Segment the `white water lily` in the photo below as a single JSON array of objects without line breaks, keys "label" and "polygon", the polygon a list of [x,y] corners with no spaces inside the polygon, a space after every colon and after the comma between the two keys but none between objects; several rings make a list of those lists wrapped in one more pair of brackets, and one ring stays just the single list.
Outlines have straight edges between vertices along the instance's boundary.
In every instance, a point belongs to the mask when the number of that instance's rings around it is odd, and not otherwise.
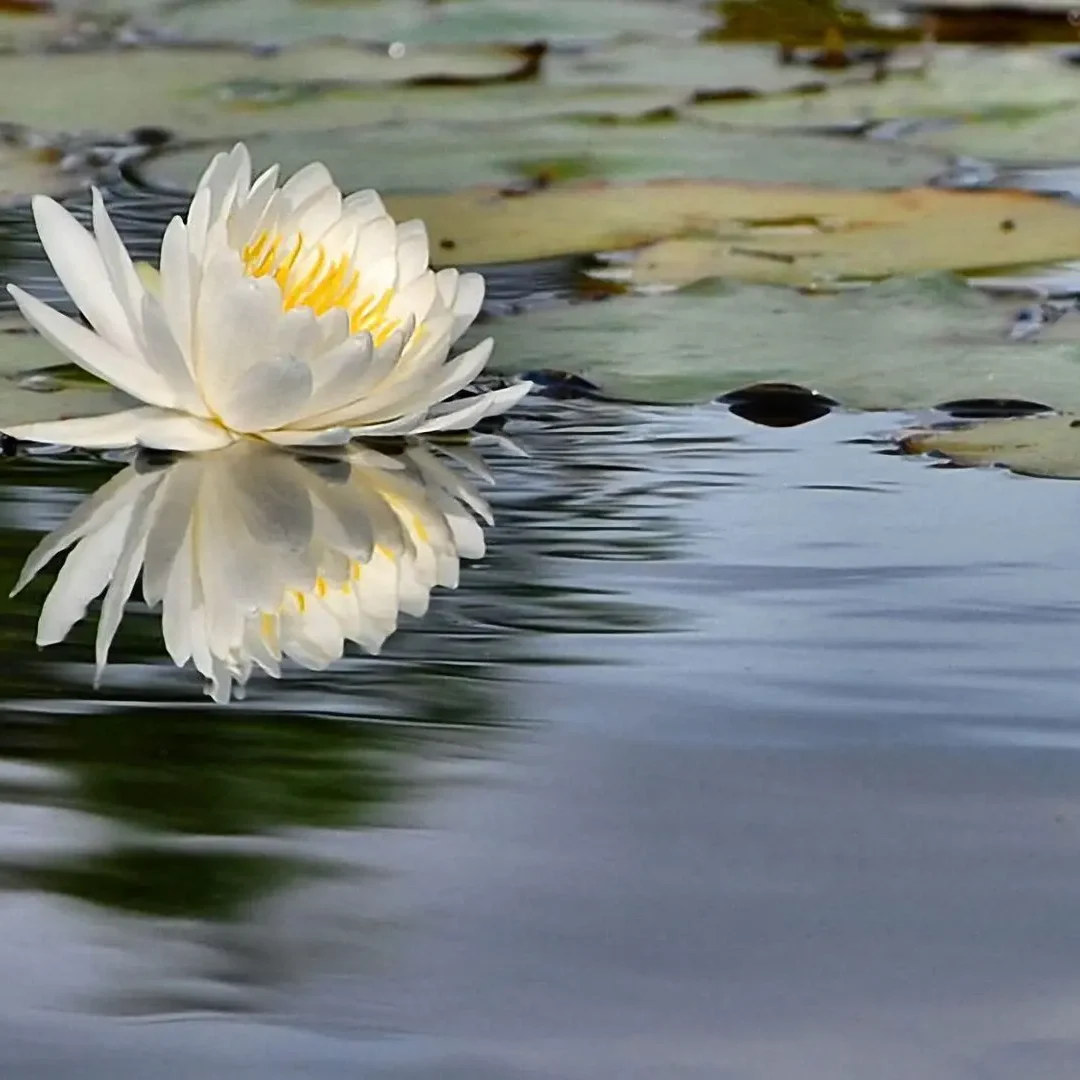
[{"label": "white water lily", "polygon": [[93,193],[93,236],[53,199],[38,195],[32,207],[42,244],[58,276],[91,328],[60,313],[12,284],[7,288],[30,323],[72,362],[132,397],[133,407],[99,416],[8,426],[5,433],[20,439],[97,448],[134,446],[185,451],[211,450],[252,435],[279,445],[340,445],[353,437],[392,436],[464,429],[511,407],[530,389],[527,383],[447,401],[475,380],[491,354],[491,338],[448,360],[450,349],[478,315],[485,288],[480,274],[430,270],[428,240],[423,222],[395,223],[373,190],[343,197],[324,164],[307,165],[279,187],[276,165],[252,182],[249,151],[240,143],[228,154],[217,154],[198,184],[186,221],[176,216],[165,230],[158,271],[142,272],[131,261],[96,189]]},{"label": "white water lily", "polygon": [[143,598],[152,609],[160,605],[166,650],[178,667],[190,663],[209,680],[208,692],[217,702],[228,701],[234,684],[242,688],[256,667],[279,677],[283,657],[318,671],[342,656],[347,640],[374,654],[397,626],[399,612],[422,616],[434,586],[457,587],[459,559],[483,556],[484,536],[473,514],[490,522],[490,509],[474,488],[420,443],[391,458],[366,447],[352,447],[333,457],[304,459],[252,439],[216,451],[178,456],[164,465],[137,459],[81,504],[65,524],[44,538],[28,559],[15,589],[22,589],[53,557],[73,545],[42,608],[36,637],[40,646],[62,641],[93,600],[104,592],[96,639],[97,678],[102,674],[126,605],[141,571]]}]

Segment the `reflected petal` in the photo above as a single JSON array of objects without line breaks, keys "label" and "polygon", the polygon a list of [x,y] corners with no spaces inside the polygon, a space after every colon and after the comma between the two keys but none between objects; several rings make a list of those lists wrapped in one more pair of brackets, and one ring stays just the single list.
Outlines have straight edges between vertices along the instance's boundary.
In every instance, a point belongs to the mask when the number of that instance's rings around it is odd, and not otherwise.
[{"label": "reflected petal", "polygon": [[74,544],[43,606],[38,637],[43,645],[61,640],[104,591],[95,657],[99,675],[141,571],[146,603],[159,604],[166,652],[179,667],[191,663],[207,680],[207,693],[223,702],[258,669],[277,678],[283,657],[317,671],[339,660],[350,642],[374,654],[397,626],[399,612],[422,616],[434,586],[456,587],[460,559],[482,556],[485,541],[476,517],[490,519],[487,504],[459,472],[449,467],[434,447],[415,441],[394,457],[360,446],[303,455],[276,447],[263,440],[247,439],[149,468],[142,457],[121,471],[39,544],[20,578],[19,588],[55,554]]}]

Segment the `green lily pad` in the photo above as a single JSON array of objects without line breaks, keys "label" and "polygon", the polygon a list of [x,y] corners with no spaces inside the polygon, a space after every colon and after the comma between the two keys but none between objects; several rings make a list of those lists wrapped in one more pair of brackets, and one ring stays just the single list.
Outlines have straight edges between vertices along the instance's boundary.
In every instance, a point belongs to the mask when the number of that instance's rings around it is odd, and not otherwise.
[{"label": "green lily pad", "polygon": [[1030,417],[1000,421],[989,421],[958,429],[912,431],[901,439],[901,445],[908,453],[932,453],[964,466],[1002,466],[1017,474],[1062,479],[1080,479],[1080,419],[1074,415]]},{"label": "green lily pad", "polygon": [[69,365],[67,359],[27,325],[19,315],[4,315],[0,320],[0,426],[58,419],[71,416],[98,415],[132,405],[131,399]]},{"label": "green lily pad", "polygon": [[355,0],[348,2],[319,3],[312,0],[197,0],[163,13],[158,20],[167,28],[191,35],[247,40],[255,33],[260,40],[295,41],[322,34],[340,34],[368,39],[414,43],[456,43],[482,41],[564,40],[648,33],[689,33],[706,28],[712,20],[696,3],[674,3],[661,0],[526,0],[454,0],[433,5],[422,0]]},{"label": "green lily pad", "polygon": [[484,325],[497,341],[493,364],[507,373],[550,368],[582,374],[612,394],[651,401],[692,403],[762,382],[791,383],[825,394],[853,410],[921,409],[956,400],[996,398],[1033,401],[1060,410],[1080,410],[1080,346],[1068,325],[1033,344],[1008,341],[1009,309],[947,275],[889,281],[861,290],[831,295],[808,295],[769,286],[716,287],[660,296],[612,299],[568,308],[533,312]]},{"label": "green lily pad", "polygon": [[[1048,110],[966,124],[949,130],[917,132],[910,139],[920,145],[959,155],[1002,160],[1017,163],[1074,162],[1080,155],[1080,106],[1071,103]],[[1080,67],[1076,75],[1080,91]]]},{"label": "green lily pad", "polygon": [[[770,180],[857,184],[869,188],[923,183],[944,168],[945,159],[931,153],[893,145],[784,134],[714,131],[685,121],[606,127],[581,122],[548,120],[529,123],[426,123],[325,132],[291,132],[248,140],[257,168],[280,162],[286,174],[315,159],[325,162],[345,189],[372,186],[383,191],[446,190],[480,184],[508,184],[525,178],[547,182],[569,179],[642,180],[665,177],[706,178],[719,176],[739,181]],[[209,149],[202,146],[152,159],[141,170],[147,181],[191,190],[205,167]],[[223,149],[230,145],[225,140],[211,148]]]},{"label": "green lily pad", "polygon": [[[820,127],[897,119],[943,119],[967,122],[978,120],[1018,121],[1071,105],[1080,93],[1080,69],[1064,64],[1057,50],[1040,48],[987,50],[967,47],[938,47],[924,54],[930,61],[920,75],[909,71],[879,80],[868,75],[850,74],[821,95],[773,96],[744,101],[721,101],[691,106],[690,113],[703,122],[740,125],[784,127]],[[958,129],[938,132],[932,140],[935,145],[953,147]]]}]

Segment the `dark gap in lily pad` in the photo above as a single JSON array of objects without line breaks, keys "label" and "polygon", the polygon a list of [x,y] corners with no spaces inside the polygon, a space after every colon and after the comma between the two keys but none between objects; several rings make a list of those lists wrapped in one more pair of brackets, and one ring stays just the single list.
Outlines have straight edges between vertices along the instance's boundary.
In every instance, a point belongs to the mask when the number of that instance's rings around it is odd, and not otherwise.
[{"label": "dark gap in lily pad", "polygon": [[558,400],[586,399],[591,400],[607,400],[606,396],[599,386],[582,376],[573,373],[551,369],[540,369],[524,373],[522,378],[534,383],[534,392],[542,396]]},{"label": "dark gap in lily pad", "polygon": [[947,413],[955,419],[968,420],[1001,419],[1022,417],[1052,411],[1049,406],[1040,403],[1018,399],[996,398],[981,398],[952,401],[936,405],[935,410]]},{"label": "dark gap in lily pad", "polygon": [[799,385],[786,383],[758,383],[718,396],[717,401],[726,405],[732,413],[748,421],[764,426],[777,428],[798,426],[822,418],[840,404],[835,400]]}]

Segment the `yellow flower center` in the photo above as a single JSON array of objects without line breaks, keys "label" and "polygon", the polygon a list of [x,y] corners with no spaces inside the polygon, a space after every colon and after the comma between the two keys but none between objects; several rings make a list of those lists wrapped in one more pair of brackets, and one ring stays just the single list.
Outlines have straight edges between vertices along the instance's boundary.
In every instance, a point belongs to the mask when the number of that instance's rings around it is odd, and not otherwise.
[{"label": "yellow flower center", "polygon": [[401,325],[402,320],[389,318],[387,312],[394,295],[394,289],[386,289],[380,294],[365,293],[362,288],[362,274],[347,255],[331,261],[324,247],[319,244],[314,252],[305,248],[303,234],[298,234],[290,244],[282,235],[263,231],[241,251],[246,274],[254,278],[273,277],[281,291],[283,311],[288,311],[298,307],[307,307],[318,317],[335,308],[345,309],[349,316],[351,334],[369,331],[376,346],[383,345]]}]

